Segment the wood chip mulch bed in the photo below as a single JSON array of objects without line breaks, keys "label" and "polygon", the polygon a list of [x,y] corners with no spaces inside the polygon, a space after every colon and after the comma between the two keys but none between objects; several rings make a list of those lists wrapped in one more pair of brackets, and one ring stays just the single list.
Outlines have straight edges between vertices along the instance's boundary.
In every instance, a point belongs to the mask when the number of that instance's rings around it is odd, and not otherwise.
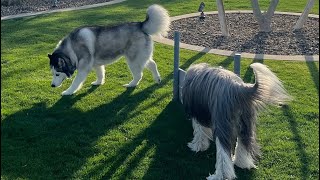
[{"label": "wood chip mulch bed", "polygon": [[258,54],[285,55],[319,55],[319,18],[309,18],[303,29],[299,31],[293,32],[293,27],[300,16],[275,14],[272,20],[272,32],[266,33],[259,32],[259,27],[252,13],[227,13],[226,17],[230,35],[228,38],[221,35],[220,25],[217,14],[213,15],[206,15],[205,21],[200,21],[198,17],[192,17],[173,21],[171,25],[171,30],[169,33],[168,38],[173,39],[174,31],[180,31],[180,38],[181,42],[194,45],[217,49]]}]

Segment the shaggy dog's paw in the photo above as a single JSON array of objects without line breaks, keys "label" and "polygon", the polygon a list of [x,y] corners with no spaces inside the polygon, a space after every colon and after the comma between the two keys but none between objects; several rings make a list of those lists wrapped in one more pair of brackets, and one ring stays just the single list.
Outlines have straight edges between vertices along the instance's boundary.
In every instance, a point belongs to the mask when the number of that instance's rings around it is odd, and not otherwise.
[{"label": "shaggy dog's paw", "polygon": [[210,180],[224,180],[223,177],[219,176],[215,174],[211,175],[209,173],[209,176],[205,179]]},{"label": "shaggy dog's paw", "polygon": [[191,150],[195,152],[204,151],[208,149],[210,145],[210,142],[207,140],[208,141],[204,140],[202,141],[196,141],[198,142],[193,141],[188,143],[188,146]]},{"label": "shaggy dog's paw", "polygon": [[257,167],[254,163],[252,157],[250,156],[251,157],[239,158],[235,157],[237,158],[235,158],[233,164],[240,168],[245,169],[257,169]]}]

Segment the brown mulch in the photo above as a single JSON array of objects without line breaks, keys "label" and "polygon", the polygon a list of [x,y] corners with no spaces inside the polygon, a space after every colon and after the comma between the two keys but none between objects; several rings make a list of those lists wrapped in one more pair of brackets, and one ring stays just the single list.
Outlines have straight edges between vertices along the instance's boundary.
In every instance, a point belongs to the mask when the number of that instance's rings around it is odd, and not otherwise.
[{"label": "brown mulch", "polygon": [[319,55],[319,18],[309,18],[302,30],[294,32],[292,30],[294,25],[300,16],[275,14],[272,20],[272,32],[266,33],[259,32],[259,27],[252,13],[248,13],[244,14],[240,13],[231,13],[226,15],[226,17],[230,35],[229,37],[223,37],[221,33],[218,15],[207,15],[205,21],[200,21],[198,17],[194,17],[177,20],[172,22],[168,38],[173,39],[173,31],[180,31],[180,36],[181,42],[194,45],[217,49],[258,54],[289,55]]}]

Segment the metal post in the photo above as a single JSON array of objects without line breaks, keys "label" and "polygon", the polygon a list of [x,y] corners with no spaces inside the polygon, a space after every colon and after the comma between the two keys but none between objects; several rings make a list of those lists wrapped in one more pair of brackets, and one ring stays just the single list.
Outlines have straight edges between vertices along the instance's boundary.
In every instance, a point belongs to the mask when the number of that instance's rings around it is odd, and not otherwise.
[{"label": "metal post", "polygon": [[234,73],[238,75],[240,78],[240,64],[241,54],[240,53],[236,53],[234,56]]},{"label": "metal post", "polygon": [[180,36],[180,32],[176,31],[174,33],[174,66],[173,77],[174,75],[173,84],[173,100],[179,101],[179,52]]}]

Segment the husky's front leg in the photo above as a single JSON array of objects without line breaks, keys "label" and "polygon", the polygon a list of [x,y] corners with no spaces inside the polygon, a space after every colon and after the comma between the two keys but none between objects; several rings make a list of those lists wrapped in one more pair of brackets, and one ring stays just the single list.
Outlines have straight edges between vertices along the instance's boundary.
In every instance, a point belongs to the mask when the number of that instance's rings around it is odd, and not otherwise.
[{"label": "husky's front leg", "polygon": [[73,94],[80,89],[86,78],[89,72],[88,70],[86,71],[78,71],[78,72],[70,87],[66,90],[62,92],[62,95],[71,95]]},{"label": "husky's front leg", "polygon": [[96,75],[97,77],[96,81],[95,81],[90,84],[95,85],[101,85],[105,83],[105,67],[103,64],[102,66],[98,66],[94,67],[96,71]]}]

